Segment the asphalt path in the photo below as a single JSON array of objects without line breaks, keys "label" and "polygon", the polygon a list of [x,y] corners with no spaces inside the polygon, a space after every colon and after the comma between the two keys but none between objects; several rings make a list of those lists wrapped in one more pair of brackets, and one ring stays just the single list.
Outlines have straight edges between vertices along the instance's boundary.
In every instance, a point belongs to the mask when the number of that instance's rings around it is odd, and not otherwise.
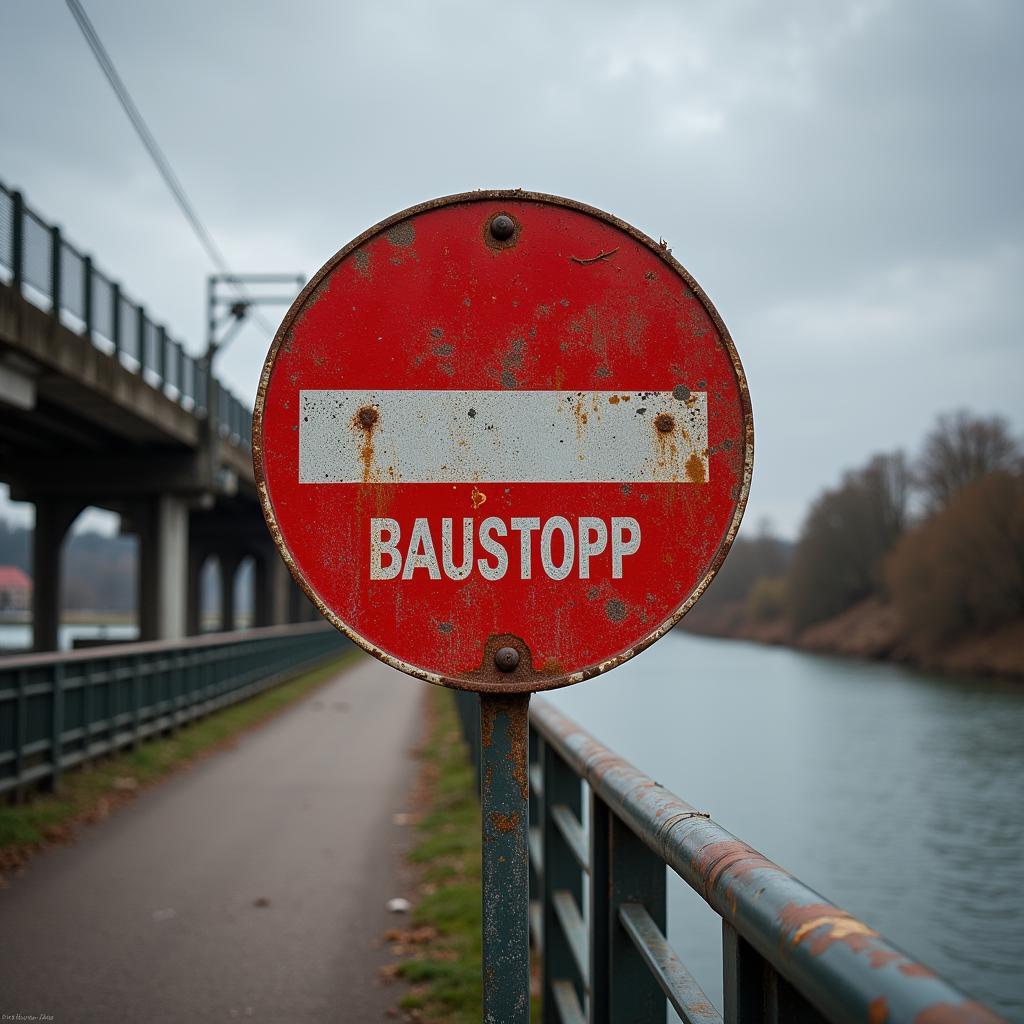
[{"label": "asphalt path", "polygon": [[378,983],[378,967],[391,958],[379,940],[385,930],[404,921],[386,910],[387,899],[408,894],[400,859],[410,831],[393,820],[407,805],[415,773],[411,752],[418,738],[424,685],[366,657],[264,726],[240,737],[235,747],[217,753],[145,793],[103,823],[86,829],[75,845],[43,852],[0,896],[0,1015],[20,1014],[57,1022],[320,1021],[383,1021],[401,992]]}]

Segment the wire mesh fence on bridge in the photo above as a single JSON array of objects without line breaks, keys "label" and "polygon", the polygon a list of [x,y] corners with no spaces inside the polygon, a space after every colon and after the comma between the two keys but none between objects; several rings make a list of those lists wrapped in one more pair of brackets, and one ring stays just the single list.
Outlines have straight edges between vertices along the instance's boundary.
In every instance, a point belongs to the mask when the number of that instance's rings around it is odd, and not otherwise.
[{"label": "wire mesh fence on bridge", "polygon": [[0,793],[57,783],[62,772],[176,728],[196,718],[246,698],[351,647],[351,642],[328,624],[318,622],[188,638],[179,641],[120,644],[69,652],[14,656],[0,661]]},{"label": "wire mesh fence on bridge", "polygon": [[[90,256],[82,253],[62,237],[61,231],[26,205],[20,193],[0,184],[0,278],[19,291],[28,301],[49,312],[69,329],[79,332],[89,343],[111,355],[123,366],[199,417],[206,417],[210,402],[208,379],[203,361],[189,354],[183,345],[147,315],[144,307],[125,295],[119,283],[98,269]],[[251,443],[252,411],[222,385],[218,385],[217,420],[221,437],[246,448]]]}]

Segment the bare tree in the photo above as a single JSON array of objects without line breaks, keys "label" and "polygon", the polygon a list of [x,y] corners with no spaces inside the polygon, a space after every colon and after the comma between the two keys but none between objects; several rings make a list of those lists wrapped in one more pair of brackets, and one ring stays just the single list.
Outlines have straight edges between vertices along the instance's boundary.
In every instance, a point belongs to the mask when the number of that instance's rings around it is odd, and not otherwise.
[{"label": "bare tree", "polygon": [[859,601],[882,590],[882,560],[905,529],[910,476],[903,453],[875,456],[862,468],[845,474],[839,487],[825,492],[814,502],[805,521],[794,554],[787,585],[790,619],[798,629],[838,614]]},{"label": "bare tree", "polygon": [[1011,433],[1007,420],[1001,416],[977,417],[964,409],[939,416],[935,426],[926,437],[915,468],[916,483],[922,492],[929,512],[934,512],[946,506],[954,495],[967,485],[990,473],[1001,471],[1013,471],[1021,462],[1021,448]]}]

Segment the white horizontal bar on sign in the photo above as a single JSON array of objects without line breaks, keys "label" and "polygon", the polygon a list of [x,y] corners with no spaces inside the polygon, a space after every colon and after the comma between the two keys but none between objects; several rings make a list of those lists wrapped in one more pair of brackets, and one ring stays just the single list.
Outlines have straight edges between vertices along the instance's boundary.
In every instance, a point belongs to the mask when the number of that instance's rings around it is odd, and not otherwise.
[{"label": "white horizontal bar on sign", "polygon": [[299,483],[607,482],[611,483],[678,482],[704,483],[708,478],[707,393],[677,391],[301,390],[299,417]]}]

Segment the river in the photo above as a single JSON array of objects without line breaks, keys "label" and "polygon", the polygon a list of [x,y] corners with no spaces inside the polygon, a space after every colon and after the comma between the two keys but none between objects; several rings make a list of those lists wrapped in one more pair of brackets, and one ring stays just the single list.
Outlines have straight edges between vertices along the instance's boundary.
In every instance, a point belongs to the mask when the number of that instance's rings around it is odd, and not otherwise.
[{"label": "river", "polygon": [[[134,640],[138,635],[138,628],[133,624],[114,623],[110,624],[74,623],[60,625],[58,633],[58,644],[61,651],[71,650],[77,638],[93,640],[105,639],[113,643]],[[28,653],[32,642],[32,626],[27,623],[0,622],[0,654]]]},{"label": "river", "polygon": [[[1024,687],[990,681],[936,677],[895,666],[816,656],[782,648],[675,633],[609,674],[551,694],[547,697],[612,749],[818,891],[879,930],[887,938],[1015,1022],[1024,1020]],[[669,876],[669,939],[718,1007],[722,998],[719,918],[673,873]]]}]

